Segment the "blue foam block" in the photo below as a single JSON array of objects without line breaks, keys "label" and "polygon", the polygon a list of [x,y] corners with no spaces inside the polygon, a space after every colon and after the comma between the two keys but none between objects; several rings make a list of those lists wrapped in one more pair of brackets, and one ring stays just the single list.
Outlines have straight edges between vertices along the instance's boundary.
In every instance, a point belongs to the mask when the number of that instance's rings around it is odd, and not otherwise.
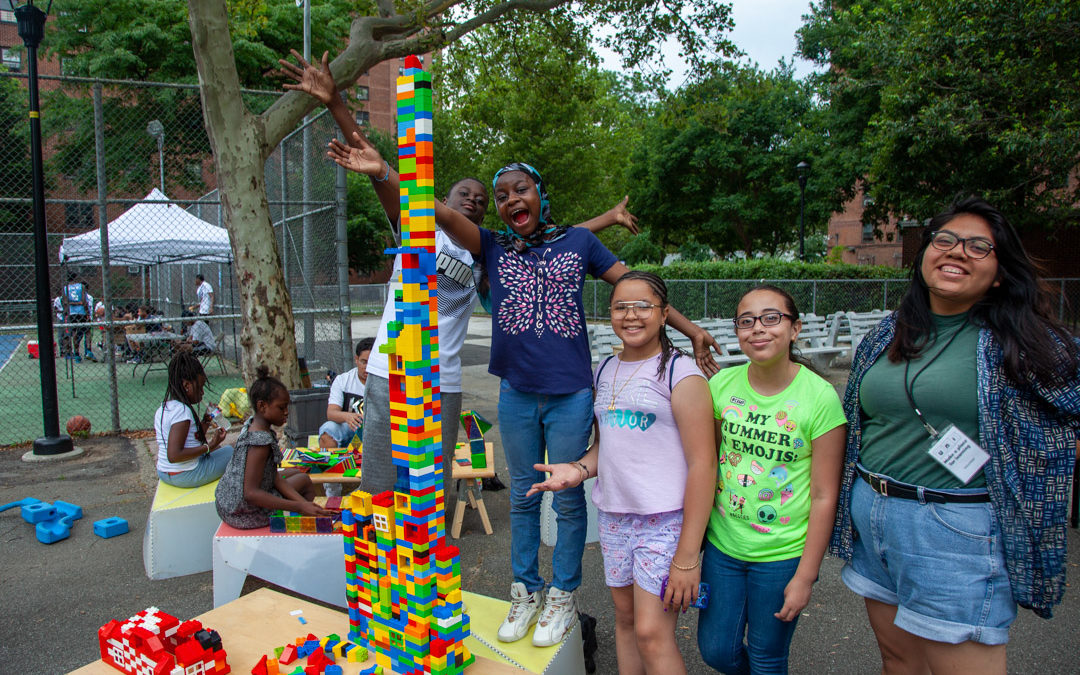
[{"label": "blue foam block", "polygon": [[103,538],[109,538],[127,533],[129,529],[128,523],[125,519],[117,517],[111,517],[104,519],[95,521],[93,525],[94,533]]}]

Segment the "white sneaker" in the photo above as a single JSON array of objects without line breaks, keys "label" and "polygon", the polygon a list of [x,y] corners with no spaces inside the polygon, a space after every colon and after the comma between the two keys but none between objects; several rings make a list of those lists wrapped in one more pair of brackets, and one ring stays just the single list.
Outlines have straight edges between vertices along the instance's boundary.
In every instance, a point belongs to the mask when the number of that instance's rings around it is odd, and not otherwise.
[{"label": "white sneaker", "polygon": [[578,618],[573,592],[566,592],[552,586],[547,591],[542,612],[533,635],[533,645],[540,647],[552,646],[561,642],[565,634]]},{"label": "white sneaker", "polygon": [[520,582],[514,582],[511,586],[511,607],[506,618],[500,626],[497,636],[499,641],[506,642],[514,642],[524,637],[528,632],[530,627],[537,621],[537,617],[540,612],[542,601],[541,591],[528,593],[524,584]]}]

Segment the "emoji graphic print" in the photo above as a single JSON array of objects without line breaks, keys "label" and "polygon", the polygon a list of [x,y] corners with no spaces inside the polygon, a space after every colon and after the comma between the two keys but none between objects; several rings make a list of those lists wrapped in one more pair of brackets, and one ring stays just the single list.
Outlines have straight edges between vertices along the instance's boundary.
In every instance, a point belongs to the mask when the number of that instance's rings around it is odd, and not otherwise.
[{"label": "emoji graphic print", "polygon": [[741,559],[758,561],[779,560],[801,555],[809,515],[810,497],[811,440],[844,422],[840,401],[832,386],[805,368],[801,369],[787,389],[775,396],[761,397],[749,386],[744,367],[722,371],[709,382],[721,436],[714,508],[709,530],[713,543],[724,552]]},{"label": "emoji graphic print", "polygon": [[582,329],[574,298],[583,281],[584,267],[582,257],[576,252],[552,253],[549,248],[541,252],[529,251],[526,255],[504,254],[498,260],[498,282],[507,289],[506,299],[498,306],[497,319],[502,330],[507,334],[516,335],[532,329],[539,338],[549,329],[562,338],[575,338]]}]

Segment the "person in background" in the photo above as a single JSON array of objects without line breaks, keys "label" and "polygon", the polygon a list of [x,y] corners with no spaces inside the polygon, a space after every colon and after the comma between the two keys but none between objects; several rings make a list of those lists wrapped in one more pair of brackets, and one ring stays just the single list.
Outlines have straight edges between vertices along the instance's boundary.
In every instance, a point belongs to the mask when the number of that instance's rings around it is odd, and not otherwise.
[{"label": "person in background", "polygon": [[79,350],[88,332],[88,327],[77,325],[88,323],[93,310],[93,302],[84,284],[80,281],[77,273],[73,271],[68,274],[68,284],[64,286],[61,294],[63,314],[69,323],[76,325],[69,329],[67,337],[69,344],[65,354],[77,362],[81,361]]},{"label": "person in background", "polygon": [[200,318],[192,321],[195,315],[186,310],[181,313],[184,320],[182,330],[184,338],[173,343],[174,349],[190,351],[197,356],[205,356],[213,353],[216,348],[216,339],[208,324]]},{"label": "person in background", "polygon": [[205,280],[204,275],[200,273],[195,275],[197,285],[196,292],[198,299],[197,314],[202,315],[209,315],[213,313],[214,303],[214,288]]},{"label": "person in background", "polygon": [[364,404],[365,388],[368,378],[367,367],[375,339],[369,337],[359,341],[355,347],[354,368],[337,376],[331,384],[326,415],[328,420],[319,427],[319,447],[332,448],[340,448],[347,447],[357,430],[362,428],[364,421]]}]

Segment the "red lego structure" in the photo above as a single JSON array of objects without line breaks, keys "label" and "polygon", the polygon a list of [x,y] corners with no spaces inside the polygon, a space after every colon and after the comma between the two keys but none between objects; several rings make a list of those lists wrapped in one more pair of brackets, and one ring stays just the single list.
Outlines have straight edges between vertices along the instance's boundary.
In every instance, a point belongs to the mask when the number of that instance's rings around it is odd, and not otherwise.
[{"label": "red lego structure", "polygon": [[98,632],[102,662],[131,675],[225,675],[231,671],[217,631],[205,629],[198,620],[181,621],[155,607],[151,607],[122,622],[113,620],[101,627]]}]

